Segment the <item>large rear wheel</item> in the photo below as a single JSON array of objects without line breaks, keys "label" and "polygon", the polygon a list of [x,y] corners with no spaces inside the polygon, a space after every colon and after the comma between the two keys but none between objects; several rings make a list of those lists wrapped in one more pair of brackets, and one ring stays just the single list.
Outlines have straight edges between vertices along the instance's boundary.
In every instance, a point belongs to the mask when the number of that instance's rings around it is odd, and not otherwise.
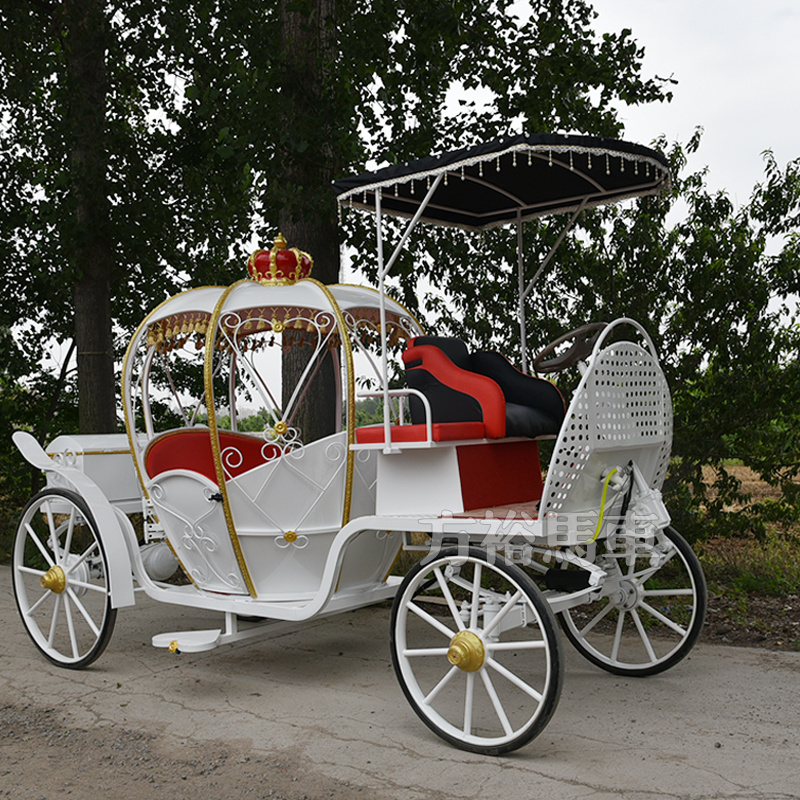
[{"label": "large rear wheel", "polygon": [[33,642],[46,658],[58,666],[74,669],[85,668],[100,656],[110,640],[116,619],[116,610],[111,607],[106,557],[90,510],[80,496],[67,490],[46,489],[33,497],[25,507],[16,532],[13,549],[13,582],[16,601],[23,622]]},{"label": "large rear wheel", "polygon": [[614,674],[633,676],[653,675],[671,668],[687,655],[698,639],[705,619],[707,604],[707,587],[699,560],[685,539],[669,526],[658,534],[652,542],[615,537],[598,543],[599,553],[595,562],[607,571],[601,597],[594,602],[562,612],[560,616],[565,634],[578,651],[594,664]]},{"label": "large rear wheel", "polygon": [[393,605],[391,632],[392,661],[401,686],[411,706],[426,725],[445,740],[462,749],[492,755],[513,751],[532,740],[545,726],[554,712],[560,695],[563,673],[559,636],[550,608],[538,589],[522,571],[498,556],[490,560],[485,551],[472,548],[466,551],[444,550],[426,564],[417,564],[404,579]]}]

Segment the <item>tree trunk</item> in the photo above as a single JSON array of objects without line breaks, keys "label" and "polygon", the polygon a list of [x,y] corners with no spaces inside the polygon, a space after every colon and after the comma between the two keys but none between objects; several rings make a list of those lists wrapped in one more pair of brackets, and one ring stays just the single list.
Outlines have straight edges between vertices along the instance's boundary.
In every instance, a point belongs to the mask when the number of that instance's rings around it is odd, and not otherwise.
[{"label": "tree trunk", "polygon": [[75,273],[74,291],[75,341],[77,349],[79,422],[81,433],[113,433],[117,428],[113,343],[111,313],[111,280],[114,258],[110,229],[107,185],[106,120],[107,79],[105,62],[109,29],[102,0],[65,0],[62,7],[68,94],[67,127],[70,145],[70,173],[74,218],[72,243]]},{"label": "tree trunk", "polygon": [[[291,132],[281,162],[281,174],[274,176],[276,185],[285,189],[288,200],[279,213],[279,227],[290,247],[297,247],[311,255],[314,261],[313,277],[324,283],[336,283],[339,277],[339,245],[335,203],[330,186],[336,171],[331,145],[336,117],[325,108],[332,83],[336,51],[335,0],[309,0],[301,5],[291,0],[281,0],[282,86],[284,101],[282,109],[283,129]],[[318,372],[293,423],[306,443],[323,437],[335,431],[337,426],[335,396],[337,376],[331,357],[326,357],[323,366]],[[283,399],[284,407],[313,350],[310,346],[293,346],[283,357]]]}]

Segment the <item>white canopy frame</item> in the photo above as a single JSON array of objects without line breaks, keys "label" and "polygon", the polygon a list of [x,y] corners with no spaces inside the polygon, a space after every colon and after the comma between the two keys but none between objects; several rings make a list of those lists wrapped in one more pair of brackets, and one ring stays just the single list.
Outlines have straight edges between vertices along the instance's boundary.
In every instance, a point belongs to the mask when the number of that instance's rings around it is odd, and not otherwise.
[{"label": "white canopy frame", "polygon": [[[391,441],[391,415],[385,309],[385,280],[419,221],[481,231],[516,222],[518,302],[516,308],[520,332],[522,370],[528,372],[525,302],[559,247],[585,209],[625,199],[660,193],[669,185],[668,163],[661,153],[636,144],[593,137],[543,134],[517,137],[462,150],[337,181],[334,185],[339,204],[374,211],[377,245],[378,288],[381,295],[380,326],[382,389],[384,412],[384,453],[400,451]],[[547,215],[572,212],[568,222],[530,280],[526,284],[522,222]],[[410,219],[390,257],[385,260],[383,215]],[[427,190],[421,200],[415,194],[415,182],[424,182]]]}]

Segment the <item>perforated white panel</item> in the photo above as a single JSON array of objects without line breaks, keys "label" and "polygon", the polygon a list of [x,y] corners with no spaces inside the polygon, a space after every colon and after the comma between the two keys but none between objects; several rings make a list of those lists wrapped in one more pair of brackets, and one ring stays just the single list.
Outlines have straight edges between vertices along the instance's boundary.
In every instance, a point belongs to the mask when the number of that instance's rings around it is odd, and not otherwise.
[{"label": "perforated white panel", "polygon": [[631,342],[610,345],[601,351],[583,378],[572,400],[557,440],[547,477],[539,514],[546,523],[576,512],[598,511],[605,469],[635,460],[651,488],[661,489],[668,465],[672,438],[672,408],[668,387],[658,362],[647,350]]}]

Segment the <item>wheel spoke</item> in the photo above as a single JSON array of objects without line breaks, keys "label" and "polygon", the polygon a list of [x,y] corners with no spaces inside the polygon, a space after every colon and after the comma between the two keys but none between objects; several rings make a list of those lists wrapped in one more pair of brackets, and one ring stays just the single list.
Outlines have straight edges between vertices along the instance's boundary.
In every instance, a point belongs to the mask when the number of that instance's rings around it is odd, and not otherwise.
[{"label": "wheel spoke", "polygon": [[408,658],[430,656],[447,656],[449,649],[448,647],[442,647],[438,648],[422,648],[406,649],[402,651],[403,656]]},{"label": "wheel spoke", "polygon": [[502,705],[489,675],[486,669],[481,669],[479,673],[499,720],[504,730],[505,734],[509,736],[514,732]]},{"label": "wheel spoke", "polygon": [[672,559],[678,551],[674,548],[655,566],[648,566],[639,572],[633,573],[633,571],[629,572],[629,577],[635,578],[642,583],[644,583],[663,568]]},{"label": "wheel spoke", "polygon": [[62,603],[62,595],[58,594],[56,596],[53,613],[51,619],[47,643],[48,647],[52,649],[55,638],[57,622]]},{"label": "wheel spoke", "polygon": [[25,526],[29,536],[31,538],[50,567],[54,566],[54,562],[49,551],[43,545],[38,536],[29,523],[27,522]]},{"label": "wheel spoke", "polygon": [[451,667],[431,691],[423,699],[423,703],[426,705],[430,705],[438,694],[460,670],[455,666],[451,666]]},{"label": "wheel spoke", "polygon": [[605,606],[585,627],[578,631],[578,635],[582,638],[610,612],[616,607],[609,601]]},{"label": "wheel spoke", "polygon": [[647,611],[647,612],[680,635],[684,636],[688,633],[684,628],[648,604],[644,602],[639,606]]},{"label": "wheel spoke", "polygon": [[68,588],[67,592],[70,598],[77,608],[79,612],[89,626],[95,636],[100,636],[100,631],[87,611],[75,593],[72,588]]},{"label": "wheel spoke", "polygon": [[437,566],[434,570],[435,579],[439,585],[458,630],[463,630],[465,626],[459,612],[449,587],[446,582],[442,573],[441,568]]},{"label": "wheel spoke", "polygon": [[546,641],[542,639],[540,640],[514,641],[502,642],[484,642],[484,647],[488,652],[501,651],[527,650],[529,649],[545,649],[547,645]]},{"label": "wheel spoke", "polygon": [[464,705],[464,712],[463,731],[465,735],[470,735],[472,727],[472,716],[474,700],[475,673],[467,673],[466,680],[465,698]]},{"label": "wheel spoke", "polygon": [[64,546],[62,552],[64,562],[70,554],[72,543],[76,514],[76,509],[73,507],[70,515],[67,533],[65,539]]},{"label": "wheel spoke", "polygon": [[407,608],[410,610],[432,627],[439,631],[449,639],[452,639],[456,632],[450,629],[430,614],[413,602],[409,602]]},{"label": "wheel spoke", "polygon": [[58,540],[56,532],[55,524],[49,500],[45,504],[45,515],[47,522],[50,538],[52,550],[54,554],[58,554]]},{"label": "wheel spoke", "polygon": [[83,589],[105,594],[107,593],[107,589],[105,585],[96,584],[70,579],[70,586],[83,588]]},{"label": "wheel spoke", "polygon": [[626,611],[625,609],[620,609],[614,638],[611,656],[612,661],[618,661],[618,654],[621,641]]},{"label": "wheel spoke", "polygon": [[538,702],[541,702],[543,696],[539,692],[500,663],[490,657],[486,660],[486,664],[534,699]]},{"label": "wheel spoke", "polygon": [[522,592],[518,589],[513,596],[507,599],[504,605],[497,614],[483,630],[483,637],[488,637],[511,609],[522,596]]},{"label": "wheel spoke", "polygon": [[50,590],[44,590],[44,592],[36,602],[25,612],[28,617],[32,616],[37,609],[41,606],[47,598],[54,595]]},{"label": "wheel spoke", "polygon": [[68,575],[85,562],[88,557],[97,549],[98,545],[97,540],[94,540],[90,546],[80,555],[80,557],[65,570],[65,574]]},{"label": "wheel spoke", "polygon": [[22,573],[29,574],[40,578],[46,574],[46,570],[37,569],[21,565],[20,564],[17,568],[17,572]]},{"label": "wheel spoke", "polygon": [[479,610],[480,594],[482,575],[482,564],[479,562],[475,564],[474,571],[472,593],[472,603],[470,617],[470,628],[473,630],[477,629],[478,614]]},{"label": "wheel spoke", "polygon": [[695,591],[691,588],[680,589],[676,588],[677,589],[643,590],[643,596],[650,597],[662,597],[685,596],[693,596]]},{"label": "wheel spoke", "polygon": [[64,597],[64,608],[67,621],[70,642],[71,644],[73,656],[76,660],[79,656],[79,653],[73,618],[68,597]]},{"label": "wheel spoke", "polygon": [[656,662],[658,658],[647,635],[639,615],[635,608],[630,612],[633,619],[641,640],[651,662]]}]

